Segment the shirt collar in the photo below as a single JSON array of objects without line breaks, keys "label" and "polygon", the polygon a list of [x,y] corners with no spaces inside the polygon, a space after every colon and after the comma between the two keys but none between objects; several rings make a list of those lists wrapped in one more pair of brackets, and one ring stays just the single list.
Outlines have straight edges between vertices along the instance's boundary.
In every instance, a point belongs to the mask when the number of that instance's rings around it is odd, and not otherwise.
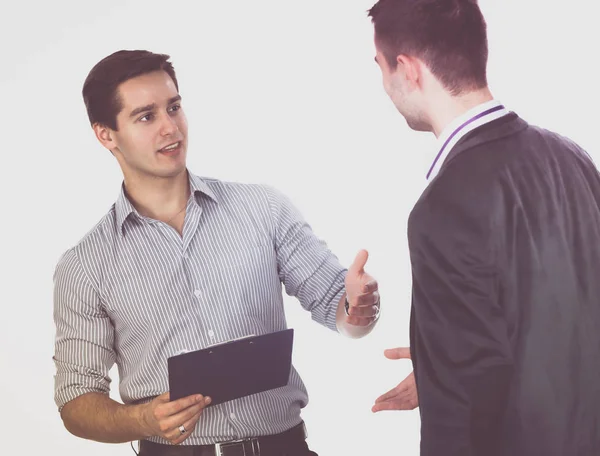
[{"label": "shirt collar", "polygon": [[[121,190],[118,198],[115,204],[116,220],[117,226],[121,235],[124,235],[124,223],[132,213],[141,218],[141,216],[137,211],[129,199],[126,194],[124,183],[124,181],[121,186]],[[194,196],[197,204],[199,203],[198,196],[200,194],[204,194],[216,202],[217,202],[216,196],[204,180],[188,171],[190,191]]]},{"label": "shirt collar", "polygon": [[214,201],[217,202],[217,198],[215,194],[205,181],[200,177],[195,175],[188,171],[189,176],[191,193],[195,194],[193,195],[203,194],[209,197]]},{"label": "shirt collar", "polygon": [[497,100],[490,100],[474,107],[456,118],[446,126],[436,141],[438,154],[435,159],[430,168],[427,179],[429,181],[433,180],[438,173],[447,156],[462,137],[476,128],[499,118],[510,112]]}]

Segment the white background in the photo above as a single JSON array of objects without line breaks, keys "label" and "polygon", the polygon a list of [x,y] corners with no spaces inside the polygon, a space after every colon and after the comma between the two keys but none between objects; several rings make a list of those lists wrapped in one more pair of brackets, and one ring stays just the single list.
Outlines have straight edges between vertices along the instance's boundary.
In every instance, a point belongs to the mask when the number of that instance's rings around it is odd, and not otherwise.
[{"label": "white background", "polygon": [[[410,298],[410,269],[405,235],[407,215],[425,184],[424,175],[435,152],[434,136],[410,131],[383,91],[372,45],[372,27],[365,13],[375,0],[133,1],[45,1],[4,3],[0,19],[2,110],[1,204],[2,330],[0,334],[1,445],[16,448],[10,454],[133,455],[128,444],[110,446],[75,438],[64,429],[53,401],[53,365],[52,274],[60,255],[79,240],[106,212],[117,196],[122,176],[114,158],[96,142],[86,116],[80,90],[87,73],[98,60],[119,49],[147,49],[172,55],[190,127],[189,167],[195,173],[227,180],[269,183],[290,196],[312,226],[346,265],[361,247],[371,251],[367,270],[379,279],[384,312],[378,328],[369,338],[351,342],[313,323],[295,300],[287,298],[289,326],[296,328],[294,361],[309,390],[311,401],[303,413],[309,430],[309,444],[321,455],[418,454],[419,411],[371,414],[373,399],[395,385],[410,372],[410,361],[386,361],[383,348],[407,345]],[[490,45],[489,82],[495,96],[531,123],[553,129],[577,141],[600,163],[600,142],[597,135],[598,26],[590,0],[480,0],[488,24]],[[114,370],[113,397],[119,400]]]}]

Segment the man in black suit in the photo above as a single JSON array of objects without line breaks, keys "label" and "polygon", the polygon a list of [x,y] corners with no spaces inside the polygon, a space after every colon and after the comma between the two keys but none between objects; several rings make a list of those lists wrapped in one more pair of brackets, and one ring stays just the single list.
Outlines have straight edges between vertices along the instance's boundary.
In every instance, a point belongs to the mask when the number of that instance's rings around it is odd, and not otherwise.
[{"label": "man in black suit", "polygon": [[[410,331],[411,353],[421,415],[421,456],[600,456],[600,174],[588,155],[577,144],[557,134],[529,124],[492,97],[486,81],[487,42],[485,21],[475,0],[380,0],[370,11],[375,30],[376,60],[382,71],[384,88],[412,130],[433,132],[439,138],[439,151],[427,174],[429,184],[410,214],[408,232],[413,278],[413,294]],[[392,391],[378,403],[394,403],[400,409],[399,391]]]}]

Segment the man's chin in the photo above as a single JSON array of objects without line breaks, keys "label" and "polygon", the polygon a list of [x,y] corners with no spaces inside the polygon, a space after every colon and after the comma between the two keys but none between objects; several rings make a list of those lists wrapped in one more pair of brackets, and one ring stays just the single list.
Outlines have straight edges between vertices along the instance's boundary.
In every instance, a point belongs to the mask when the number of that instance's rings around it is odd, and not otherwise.
[{"label": "man's chin", "polygon": [[431,130],[431,126],[424,122],[419,120],[410,119],[405,117],[407,124],[413,131],[424,132],[430,132]]},{"label": "man's chin", "polygon": [[178,177],[182,174],[186,172],[187,168],[185,162],[184,163],[172,164],[166,168],[166,166],[162,167],[155,168],[152,173],[156,178],[170,179]]}]

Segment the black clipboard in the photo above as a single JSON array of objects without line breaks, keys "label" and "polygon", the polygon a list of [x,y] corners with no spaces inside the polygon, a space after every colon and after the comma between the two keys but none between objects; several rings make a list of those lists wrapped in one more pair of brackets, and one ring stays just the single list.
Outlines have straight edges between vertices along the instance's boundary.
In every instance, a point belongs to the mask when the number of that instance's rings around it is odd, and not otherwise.
[{"label": "black clipboard", "polygon": [[170,396],[171,401],[194,394],[200,394],[211,397],[211,406],[250,395],[285,386],[288,384],[291,368],[293,341],[293,328],[262,335],[246,337],[167,358]]}]

